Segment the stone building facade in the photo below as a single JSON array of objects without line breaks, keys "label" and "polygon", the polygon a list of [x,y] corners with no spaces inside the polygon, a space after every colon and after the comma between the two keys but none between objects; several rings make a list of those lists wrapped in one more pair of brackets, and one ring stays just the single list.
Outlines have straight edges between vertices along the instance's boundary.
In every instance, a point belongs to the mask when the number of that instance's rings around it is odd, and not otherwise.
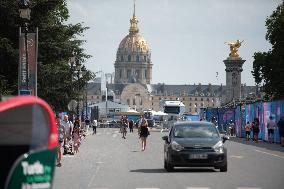
[{"label": "stone building facade", "polygon": [[[114,102],[127,104],[132,108],[138,111],[148,110],[151,109],[157,111],[161,110],[160,103],[163,100],[181,100],[185,105],[186,113],[191,114],[198,114],[201,108],[212,107],[217,107],[226,101],[226,86],[209,84],[205,85],[199,84],[195,85],[169,85],[162,83],[156,84],[152,84],[152,67],[150,47],[144,38],[139,34],[138,23],[135,13],[135,5],[133,17],[130,20],[130,26],[129,33],[120,43],[117,51],[115,63],[114,62],[115,72],[114,83],[106,83],[107,94],[112,94],[113,96],[106,99],[113,99]],[[105,100],[105,96],[101,91],[101,83],[89,83],[88,88],[88,98],[89,104],[93,104],[101,102]],[[240,86],[236,92],[243,98],[250,94],[256,94],[258,89],[254,86],[246,86],[240,84],[240,76],[236,77],[232,78],[234,74],[230,72],[229,75],[231,79],[228,83],[237,82],[237,86]],[[238,74],[240,74],[241,70],[239,70]]]}]

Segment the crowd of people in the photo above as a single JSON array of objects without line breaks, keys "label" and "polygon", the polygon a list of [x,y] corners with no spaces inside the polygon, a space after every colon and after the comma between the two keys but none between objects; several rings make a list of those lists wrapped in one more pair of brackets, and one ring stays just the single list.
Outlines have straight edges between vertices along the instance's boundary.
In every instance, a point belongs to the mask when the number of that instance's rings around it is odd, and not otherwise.
[{"label": "crowd of people", "polygon": [[[266,122],[266,126],[268,134],[268,141],[269,143],[273,143],[274,141],[274,137],[276,128],[278,127],[279,129],[280,142],[281,146],[284,146],[284,120],[282,116],[279,121],[278,120],[277,125],[272,116],[269,116],[269,119],[267,123]],[[258,137],[260,130],[260,123],[258,118],[255,118],[251,123],[249,122],[246,123],[245,128],[246,136],[246,140],[248,141],[250,140],[251,132],[253,137],[252,140],[256,143],[258,143]]]},{"label": "crowd of people", "polygon": [[[87,132],[91,123],[93,131],[92,135],[96,134],[98,123],[96,119],[92,123],[88,120],[85,120],[84,129],[79,119],[75,119],[75,121],[70,120],[68,115],[64,115],[63,120],[58,116],[56,116],[56,122],[59,134],[59,143],[60,145],[58,149],[57,158],[57,166],[60,167],[62,166],[61,160],[63,155],[69,154],[70,155],[74,155],[79,152],[79,149],[81,145],[81,141],[86,135],[86,130]],[[141,141],[141,151],[144,151],[146,148],[146,142],[147,138],[150,134],[148,127],[148,123],[144,116],[142,115],[139,120],[135,121],[130,119],[130,121],[127,116],[121,116],[120,132],[122,133],[122,138],[126,140],[127,129],[129,129],[129,132],[132,133],[135,126],[138,130],[138,136]]]},{"label": "crowd of people", "polygon": [[[68,115],[64,115],[63,121],[59,116],[56,116],[56,122],[59,134],[59,143],[60,145],[58,149],[57,158],[57,166],[61,168],[61,163],[62,155],[67,155],[65,154],[73,155],[79,152],[80,144],[81,146],[81,141],[86,135],[86,134],[79,119],[75,119],[74,123],[69,119]],[[85,119],[85,128],[88,130],[87,125],[88,127],[88,121],[87,123]]]},{"label": "crowd of people", "polygon": [[126,116],[121,116],[121,122],[120,131],[122,134],[122,138],[125,139],[126,139],[127,129],[128,127],[130,133],[133,133],[133,129],[135,125],[138,129],[138,135],[141,141],[141,151],[144,151],[146,148],[146,144],[147,138],[150,134],[148,127],[148,123],[143,114],[137,122],[136,120],[136,124],[133,120],[128,120],[128,117]]}]

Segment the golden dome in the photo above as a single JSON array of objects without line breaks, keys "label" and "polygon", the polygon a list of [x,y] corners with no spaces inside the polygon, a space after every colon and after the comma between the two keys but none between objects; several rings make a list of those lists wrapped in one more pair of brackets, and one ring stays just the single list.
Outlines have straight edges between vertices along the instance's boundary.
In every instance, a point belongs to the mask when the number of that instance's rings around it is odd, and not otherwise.
[{"label": "golden dome", "polygon": [[137,34],[130,34],[125,37],[121,42],[119,46],[119,47],[118,51],[123,52],[145,52],[145,53],[149,52],[150,49],[148,44],[144,38],[140,34],[136,33]]}]

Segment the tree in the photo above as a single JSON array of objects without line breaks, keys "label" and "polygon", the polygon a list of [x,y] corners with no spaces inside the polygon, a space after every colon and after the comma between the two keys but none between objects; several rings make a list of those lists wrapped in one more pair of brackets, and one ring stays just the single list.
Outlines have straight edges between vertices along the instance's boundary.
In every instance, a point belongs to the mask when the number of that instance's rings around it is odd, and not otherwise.
[{"label": "tree", "polygon": [[270,100],[282,99],[284,96],[284,36],[284,1],[283,4],[278,6],[276,10],[272,14],[266,21],[267,32],[266,35],[266,39],[271,43],[272,47],[268,52],[258,52],[254,54],[253,70],[252,73],[254,77],[257,84],[261,85],[263,90],[265,93],[265,99]]},{"label": "tree", "polygon": [[[69,17],[69,13],[67,7],[66,0],[32,0],[31,19],[29,23],[29,30],[34,32],[37,26],[39,31],[38,48],[38,96],[42,98],[46,101],[57,111],[66,111],[68,102],[72,99],[77,99],[78,95],[81,95],[88,81],[92,79],[94,75],[91,71],[87,71],[79,80],[75,76],[76,70],[72,69],[69,63],[70,58],[76,52],[76,57],[82,65],[90,56],[84,53],[84,49],[80,46],[86,41],[77,38],[82,36],[87,27],[83,27],[81,23],[75,24],[65,24]],[[0,95],[17,95],[18,63],[18,50],[19,46],[18,42],[19,28],[22,24],[22,21],[19,17],[18,10],[18,4],[16,0],[1,0],[0,7],[0,80]]]}]

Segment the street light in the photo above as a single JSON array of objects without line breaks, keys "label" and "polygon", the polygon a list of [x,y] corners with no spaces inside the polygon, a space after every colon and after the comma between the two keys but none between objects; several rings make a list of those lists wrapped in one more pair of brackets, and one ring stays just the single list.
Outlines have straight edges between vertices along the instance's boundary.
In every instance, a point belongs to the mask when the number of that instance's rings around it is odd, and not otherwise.
[{"label": "street light", "polygon": [[[88,117],[87,116],[87,84],[85,87],[85,121]],[[87,74],[87,70],[84,65],[83,65],[81,69],[83,75],[86,75]]]},{"label": "street light", "polygon": [[28,26],[28,22],[30,19],[30,11],[31,13],[30,5],[30,1],[28,0],[20,0],[18,1],[20,17],[24,20],[24,27],[25,41],[25,45],[26,63],[25,67],[26,71],[26,90],[29,90],[29,71],[28,54],[28,47],[27,40]]},{"label": "street light", "polygon": [[78,102],[77,105],[76,109],[77,119],[79,119],[79,101],[80,101],[79,97],[80,85],[80,81],[79,83],[80,79],[80,75],[81,65],[79,60],[76,56],[75,58],[75,69],[77,72],[77,80],[78,84],[77,88],[78,92],[77,101]]}]

